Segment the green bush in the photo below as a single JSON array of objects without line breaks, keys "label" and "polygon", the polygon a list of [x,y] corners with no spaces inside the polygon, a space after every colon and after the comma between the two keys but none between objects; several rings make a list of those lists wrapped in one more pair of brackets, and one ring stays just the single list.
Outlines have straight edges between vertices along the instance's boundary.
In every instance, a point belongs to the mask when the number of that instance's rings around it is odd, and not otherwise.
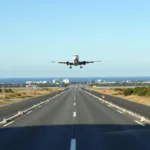
[{"label": "green bush", "polygon": [[150,87],[148,87],[148,90],[146,95],[149,96],[150,96]]},{"label": "green bush", "polygon": [[133,89],[132,88],[128,88],[124,90],[124,96],[128,96],[133,94]]},{"label": "green bush", "polygon": [[8,89],[4,89],[4,92],[8,93],[10,91]]},{"label": "green bush", "polygon": [[[134,95],[143,96],[147,96],[145,95],[150,96],[150,87],[136,87],[134,88],[130,88],[124,89],[124,93],[122,93],[126,96],[134,94]],[[116,88],[115,91],[120,90],[122,90],[120,88]]]},{"label": "green bush", "polygon": [[140,89],[140,87],[135,87],[133,90],[133,94],[136,95],[137,95],[137,94]]},{"label": "green bush", "polygon": [[0,93],[2,93],[2,89],[0,89]]},{"label": "green bush", "polygon": [[4,92],[9,93],[13,93],[13,90],[11,89],[4,89]]},{"label": "green bush", "polygon": [[123,92],[118,92],[113,94],[111,95],[123,95]]},{"label": "green bush", "polygon": [[140,91],[139,91],[137,95],[139,96],[143,96],[147,95],[147,91],[148,93],[147,89],[145,89]]},{"label": "green bush", "polygon": [[144,87],[135,87],[133,90],[134,95],[138,95],[138,93],[142,90],[146,88]]},{"label": "green bush", "polygon": [[149,88],[143,87],[137,87],[133,89],[133,91],[134,95],[143,96],[147,95],[148,89]]},{"label": "green bush", "polygon": [[14,91],[12,89],[8,89],[9,92],[13,93]]},{"label": "green bush", "polygon": [[114,91],[123,91],[123,89],[121,88],[115,88]]}]

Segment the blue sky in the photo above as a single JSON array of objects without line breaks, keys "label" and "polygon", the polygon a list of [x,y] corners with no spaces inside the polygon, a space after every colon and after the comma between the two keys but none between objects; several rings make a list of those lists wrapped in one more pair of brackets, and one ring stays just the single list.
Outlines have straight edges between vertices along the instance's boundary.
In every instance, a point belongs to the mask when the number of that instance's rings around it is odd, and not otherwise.
[{"label": "blue sky", "polygon": [[[150,76],[150,4],[150,0],[129,0],[125,1],[115,0],[81,0],[72,1],[68,0],[31,0],[7,0],[0,2],[0,58],[0,77],[46,77],[59,76],[57,77],[66,76]],[[85,66],[82,70],[76,67],[71,70],[69,70],[67,66],[49,63],[51,60],[62,61],[71,60],[73,54],[78,54],[82,60],[102,60],[102,64],[94,64]]]}]

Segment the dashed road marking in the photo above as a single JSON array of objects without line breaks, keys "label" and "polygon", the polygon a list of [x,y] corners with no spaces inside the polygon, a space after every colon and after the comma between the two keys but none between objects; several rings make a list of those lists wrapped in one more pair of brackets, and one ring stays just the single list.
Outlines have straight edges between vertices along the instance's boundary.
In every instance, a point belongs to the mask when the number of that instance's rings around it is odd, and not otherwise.
[{"label": "dashed road marking", "polygon": [[145,125],[140,122],[136,120],[135,121],[135,122],[143,126]]},{"label": "dashed road marking", "polygon": [[13,121],[12,121],[8,123],[3,126],[4,127],[5,127],[15,122]]},{"label": "dashed road marking", "polygon": [[108,105],[108,107],[113,107],[109,105]]},{"label": "dashed road marking", "polygon": [[76,117],[76,112],[73,112],[73,117]]},{"label": "dashed road marking", "polygon": [[71,139],[71,143],[70,150],[76,150],[76,139]]},{"label": "dashed road marking", "polygon": [[74,103],[74,107],[76,104],[77,103]]}]

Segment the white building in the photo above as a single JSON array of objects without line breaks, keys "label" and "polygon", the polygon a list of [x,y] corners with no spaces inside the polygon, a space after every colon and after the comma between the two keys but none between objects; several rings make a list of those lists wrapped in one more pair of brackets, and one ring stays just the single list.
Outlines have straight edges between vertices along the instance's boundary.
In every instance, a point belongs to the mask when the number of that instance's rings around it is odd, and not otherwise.
[{"label": "white building", "polygon": [[46,84],[48,83],[48,81],[44,81],[41,83]]},{"label": "white building", "polygon": [[32,84],[34,82],[30,81],[26,81],[26,84]]},{"label": "white building", "polygon": [[58,80],[53,80],[52,82],[54,85],[57,81]]},{"label": "white building", "polygon": [[68,84],[70,83],[70,80],[69,79],[65,79],[64,78],[63,83]]},{"label": "white building", "polygon": [[56,79],[57,80],[53,80],[52,83],[55,84],[60,84],[60,81]]},{"label": "white building", "polygon": [[100,84],[102,81],[103,80],[97,80],[96,83]]}]

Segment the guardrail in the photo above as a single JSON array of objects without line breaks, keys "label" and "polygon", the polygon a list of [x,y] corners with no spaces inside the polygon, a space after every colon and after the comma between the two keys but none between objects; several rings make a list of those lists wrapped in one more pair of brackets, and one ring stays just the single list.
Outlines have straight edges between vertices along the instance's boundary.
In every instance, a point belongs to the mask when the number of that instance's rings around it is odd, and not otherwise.
[{"label": "guardrail", "polygon": [[81,90],[92,96],[99,100],[100,100],[104,103],[118,109],[119,110],[125,113],[129,113],[128,114],[137,118],[140,119],[141,122],[144,122],[150,124],[150,119],[146,117],[132,111],[117,105],[111,102],[109,102],[101,98],[99,98],[99,97],[94,95],[90,93],[85,90]]},{"label": "guardrail", "polygon": [[12,121],[25,114],[26,114],[32,110],[44,104],[47,104],[51,99],[61,95],[67,91],[65,91],[61,93],[54,96],[55,97],[49,98],[49,99],[34,105],[24,110],[18,112],[14,115],[8,118],[4,118],[0,123],[0,127],[3,126],[8,123]]}]

